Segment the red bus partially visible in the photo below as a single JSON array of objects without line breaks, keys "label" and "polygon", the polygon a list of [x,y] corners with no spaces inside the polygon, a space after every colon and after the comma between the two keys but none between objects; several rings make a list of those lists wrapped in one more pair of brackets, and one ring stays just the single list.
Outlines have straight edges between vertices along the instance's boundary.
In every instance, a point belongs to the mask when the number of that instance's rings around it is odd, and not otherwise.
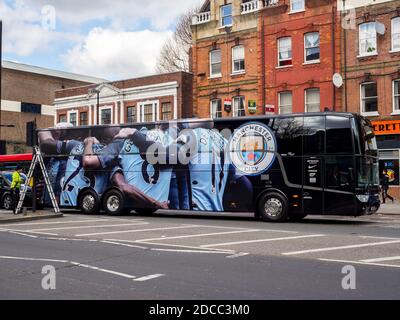
[{"label": "red bus partially visible", "polygon": [[16,154],[14,155],[0,155],[0,171],[11,171],[15,169],[17,165],[21,166],[27,174],[31,163],[33,159],[33,155],[31,154]]}]

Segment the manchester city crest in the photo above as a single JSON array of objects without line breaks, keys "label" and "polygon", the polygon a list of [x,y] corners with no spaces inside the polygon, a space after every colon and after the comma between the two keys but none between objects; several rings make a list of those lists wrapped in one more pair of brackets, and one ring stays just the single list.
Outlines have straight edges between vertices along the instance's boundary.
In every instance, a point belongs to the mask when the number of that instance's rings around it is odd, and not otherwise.
[{"label": "manchester city crest", "polygon": [[230,155],[232,163],[237,169],[237,170],[246,175],[260,175],[269,169],[275,160],[275,154],[277,151],[277,143],[274,135],[270,128],[263,124],[259,123],[249,123],[236,130],[230,141]]}]

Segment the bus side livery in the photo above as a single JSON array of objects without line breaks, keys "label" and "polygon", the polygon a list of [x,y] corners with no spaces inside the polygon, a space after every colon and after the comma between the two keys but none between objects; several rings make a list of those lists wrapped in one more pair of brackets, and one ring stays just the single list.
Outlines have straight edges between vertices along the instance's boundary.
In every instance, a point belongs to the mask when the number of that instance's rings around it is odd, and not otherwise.
[{"label": "bus side livery", "polygon": [[86,213],[95,213],[103,209],[107,214],[116,215],[133,210],[139,213],[152,213],[160,209],[224,212],[255,212],[256,216],[266,221],[283,221],[288,218],[300,219],[310,214],[342,215],[355,216],[377,213],[379,206],[379,181],[378,154],[375,137],[370,122],[359,115],[344,113],[311,113],[280,116],[206,120],[185,120],[173,122],[143,123],[120,126],[100,126],[39,130],[38,135],[41,149],[45,155],[51,181],[61,207],[79,208]]}]

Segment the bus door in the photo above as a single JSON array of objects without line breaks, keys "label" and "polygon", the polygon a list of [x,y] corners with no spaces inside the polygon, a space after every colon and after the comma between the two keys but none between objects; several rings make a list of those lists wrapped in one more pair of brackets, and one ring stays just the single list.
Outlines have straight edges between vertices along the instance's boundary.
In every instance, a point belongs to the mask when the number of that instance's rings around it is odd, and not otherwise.
[{"label": "bus door", "polygon": [[303,203],[304,213],[309,214],[324,214],[324,180],[323,170],[324,166],[323,159],[322,157],[306,157],[304,160],[304,175],[303,198]]}]

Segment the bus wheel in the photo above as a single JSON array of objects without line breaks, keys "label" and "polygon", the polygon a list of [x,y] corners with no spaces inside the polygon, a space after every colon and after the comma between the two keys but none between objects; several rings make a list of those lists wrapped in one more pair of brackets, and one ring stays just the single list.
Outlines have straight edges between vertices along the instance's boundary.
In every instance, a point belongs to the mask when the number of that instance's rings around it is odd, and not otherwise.
[{"label": "bus wheel", "polygon": [[148,216],[152,215],[157,212],[157,209],[152,209],[146,208],[148,209],[135,209],[135,211],[138,215],[147,216]]},{"label": "bus wheel", "polygon": [[13,200],[11,195],[10,194],[6,194],[6,196],[5,194],[2,200],[1,206],[6,210],[7,210],[7,211],[12,209]]},{"label": "bus wheel", "polygon": [[103,207],[106,213],[106,214],[110,215],[115,216],[121,215],[125,213],[125,202],[123,194],[120,191],[116,190],[109,190],[111,191],[107,192],[104,198],[103,203]]},{"label": "bus wheel", "polygon": [[92,191],[86,191],[80,196],[80,200],[79,202],[80,206],[80,210],[85,214],[95,214],[99,213],[99,203],[97,195]]},{"label": "bus wheel", "polygon": [[262,196],[259,201],[258,208],[258,213],[262,220],[268,222],[281,222],[285,221],[288,216],[288,205],[287,201],[283,196],[278,193],[268,193]]}]

